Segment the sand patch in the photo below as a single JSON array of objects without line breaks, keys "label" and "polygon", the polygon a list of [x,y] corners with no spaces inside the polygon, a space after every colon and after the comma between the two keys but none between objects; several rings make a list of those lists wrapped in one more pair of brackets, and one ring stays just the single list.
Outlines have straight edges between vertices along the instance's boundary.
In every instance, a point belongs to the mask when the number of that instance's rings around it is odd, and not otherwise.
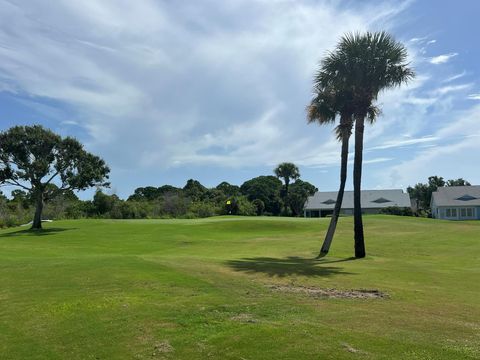
[{"label": "sand patch", "polygon": [[388,294],[387,294],[376,289],[360,289],[342,290],[330,288],[320,288],[300,286],[290,285],[267,285],[267,287],[274,291],[278,292],[295,293],[302,294],[314,297],[328,298],[339,299],[378,299],[389,298]]}]

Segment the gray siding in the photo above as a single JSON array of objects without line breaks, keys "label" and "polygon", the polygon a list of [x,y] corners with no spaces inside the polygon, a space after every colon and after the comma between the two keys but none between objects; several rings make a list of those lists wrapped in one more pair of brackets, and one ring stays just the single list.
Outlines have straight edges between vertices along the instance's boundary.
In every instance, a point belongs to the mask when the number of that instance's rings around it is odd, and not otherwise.
[{"label": "gray siding", "polygon": [[[388,190],[361,190],[361,204],[363,213],[368,214],[378,214],[382,208],[393,207],[411,208],[411,202],[408,194],[399,189],[392,189]],[[313,217],[324,216],[332,214],[337,196],[337,192],[318,192],[311,196],[307,199],[304,213],[306,217]],[[342,203],[342,214],[349,215],[353,215],[353,191],[345,191]]]},{"label": "gray siding", "polygon": [[[443,207],[432,207],[432,216],[435,218],[449,220],[473,220],[480,219],[480,207],[464,206],[460,207],[454,206],[449,206]],[[469,213],[467,209],[471,209],[472,213],[471,217],[464,215]]]}]

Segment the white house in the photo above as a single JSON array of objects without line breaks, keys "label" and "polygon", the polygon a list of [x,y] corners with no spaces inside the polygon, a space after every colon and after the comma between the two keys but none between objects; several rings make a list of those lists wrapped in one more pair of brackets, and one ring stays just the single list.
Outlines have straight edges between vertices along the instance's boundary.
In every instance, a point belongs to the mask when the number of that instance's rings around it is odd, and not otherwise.
[{"label": "white house", "polygon": [[480,186],[452,186],[450,187],[439,187],[437,191],[432,193],[431,203],[432,217],[440,219],[455,220],[469,220],[480,219]]},{"label": "white house", "polygon": [[[411,208],[410,196],[401,189],[391,189],[389,190],[361,190],[361,197],[362,212],[368,214],[374,214],[378,213],[383,209],[389,207]],[[318,192],[308,198],[304,210],[304,217],[324,217],[333,213],[334,208],[338,192]],[[345,191],[342,203],[341,214],[353,215],[353,191]]]}]

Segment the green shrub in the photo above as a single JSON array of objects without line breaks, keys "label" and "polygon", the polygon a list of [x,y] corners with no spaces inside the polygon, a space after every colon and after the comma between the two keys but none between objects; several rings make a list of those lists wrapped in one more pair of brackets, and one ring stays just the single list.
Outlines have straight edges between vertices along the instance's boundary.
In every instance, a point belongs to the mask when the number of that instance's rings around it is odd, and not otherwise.
[{"label": "green shrub", "polygon": [[213,204],[212,203],[200,202],[195,202],[197,203],[192,203],[189,208],[189,213],[193,214],[195,217],[202,218],[214,216],[219,214],[220,212],[218,208]]},{"label": "green shrub", "polygon": [[265,205],[263,201],[259,199],[256,199],[252,201],[252,204],[255,206],[256,210],[256,215],[260,216],[263,215],[265,209]]},{"label": "green shrub", "polygon": [[391,215],[404,216],[413,216],[413,212],[412,212],[411,208],[400,207],[394,206],[390,206],[392,207],[387,207],[380,210],[380,213],[383,214]]}]

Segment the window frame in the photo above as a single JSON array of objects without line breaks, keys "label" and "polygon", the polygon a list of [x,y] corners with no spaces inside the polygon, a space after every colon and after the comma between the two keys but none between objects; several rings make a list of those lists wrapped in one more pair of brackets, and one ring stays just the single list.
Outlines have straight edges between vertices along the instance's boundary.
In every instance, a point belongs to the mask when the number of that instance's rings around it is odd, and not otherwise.
[{"label": "window frame", "polygon": [[458,212],[457,213],[457,208],[450,207],[445,209],[445,217],[448,218],[452,219],[457,218]]}]

